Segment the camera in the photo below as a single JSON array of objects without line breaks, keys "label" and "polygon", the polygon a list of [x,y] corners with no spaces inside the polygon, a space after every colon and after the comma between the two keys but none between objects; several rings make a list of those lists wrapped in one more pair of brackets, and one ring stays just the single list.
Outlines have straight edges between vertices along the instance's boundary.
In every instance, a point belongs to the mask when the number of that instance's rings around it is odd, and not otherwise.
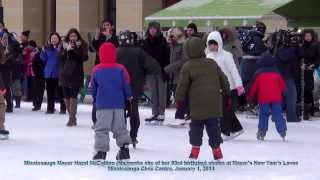
[{"label": "camera", "polygon": [[292,29],[294,30],[280,30],[272,34],[272,45],[275,47],[283,46],[288,47],[298,46],[303,43],[303,37],[301,33],[296,29]]}]

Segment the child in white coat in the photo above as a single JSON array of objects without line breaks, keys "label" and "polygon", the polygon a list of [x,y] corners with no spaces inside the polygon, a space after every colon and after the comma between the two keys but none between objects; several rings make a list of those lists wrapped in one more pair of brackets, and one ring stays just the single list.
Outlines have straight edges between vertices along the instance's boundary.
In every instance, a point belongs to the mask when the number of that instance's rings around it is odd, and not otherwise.
[{"label": "child in white coat", "polygon": [[244,90],[241,78],[232,55],[231,53],[224,50],[223,47],[223,43],[221,35],[218,31],[215,31],[210,33],[207,39],[207,48],[206,52],[207,58],[212,59],[216,62],[222,71],[227,76],[229,84],[230,84],[231,96],[227,96],[223,97],[224,103],[223,117],[221,121],[221,129],[224,140],[229,140],[234,138],[240,135],[244,132],[242,127],[234,112],[232,100],[237,98],[237,96],[244,94]]}]

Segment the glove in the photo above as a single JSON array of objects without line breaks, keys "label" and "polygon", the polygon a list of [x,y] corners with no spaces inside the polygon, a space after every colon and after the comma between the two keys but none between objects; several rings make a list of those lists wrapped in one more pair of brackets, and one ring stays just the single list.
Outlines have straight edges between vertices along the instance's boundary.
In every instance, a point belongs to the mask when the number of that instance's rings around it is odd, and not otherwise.
[{"label": "glove", "polygon": [[240,96],[245,93],[245,90],[243,86],[238,87],[237,88],[236,87],[237,91],[238,96]]},{"label": "glove", "polygon": [[231,111],[233,106],[231,97],[230,96],[227,100],[227,110],[230,111]]},{"label": "glove", "polygon": [[176,101],[176,109],[181,109],[183,105],[183,101],[178,101],[180,100]]},{"label": "glove", "polygon": [[0,95],[3,96],[6,94],[6,89],[2,89],[4,90],[0,90]]}]

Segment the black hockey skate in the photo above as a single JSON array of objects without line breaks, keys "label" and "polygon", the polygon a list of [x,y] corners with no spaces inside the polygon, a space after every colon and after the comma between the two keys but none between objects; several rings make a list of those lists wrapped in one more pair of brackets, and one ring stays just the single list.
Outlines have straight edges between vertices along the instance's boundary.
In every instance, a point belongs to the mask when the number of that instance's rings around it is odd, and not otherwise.
[{"label": "black hockey skate", "polygon": [[136,149],[136,145],[139,143],[137,139],[136,138],[132,138],[132,144],[134,149]]},{"label": "black hockey skate", "polygon": [[122,147],[121,147],[116,157],[116,160],[126,160],[130,159],[129,148],[129,144],[126,144]]},{"label": "black hockey skate", "polygon": [[0,140],[8,140],[9,138],[9,131],[5,130],[0,130]]},{"label": "black hockey skate", "polygon": [[98,152],[94,155],[93,160],[105,160],[106,158],[106,154],[108,153],[104,152],[98,151],[100,152]]}]

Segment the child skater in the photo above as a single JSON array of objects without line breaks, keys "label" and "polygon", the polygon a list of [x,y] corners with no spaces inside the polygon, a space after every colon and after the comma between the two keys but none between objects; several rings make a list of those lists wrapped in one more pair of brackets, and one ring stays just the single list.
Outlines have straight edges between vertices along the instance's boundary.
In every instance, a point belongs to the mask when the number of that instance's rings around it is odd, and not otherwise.
[{"label": "child skater", "polygon": [[104,43],[99,49],[100,64],[94,67],[91,81],[92,93],[97,110],[96,114],[97,120],[95,127],[95,144],[94,146],[96,153],[93,158],[95,160],[106,160],[106,154],[109,150],[109,132],[111,131],[120,149],[116,158],[118,160],[130,159],[129,150],[128,146],[131,141],[126,125],[126,120],[124,114],[126,100],[132,100],[130,85],[129,82],[130,78],[125,67],[117,63],[116,62],[116,49],[112,43]]},{"label": "child skater", "polygon": [[209,144],[212,150],[215,161],[223,158],[220,146],[222,142],[221,133],[219,122],[219,118],[221,118],[223,114],[223,104],[222,97],[229,94],[229,86],[227,78],[215,62],[210,59],[207,59],[204,52],[205,46],[205,42],[198,38],[194,37],[190,37],[185,43],[183,47],[184,51],[188,59],[188,61],[182,68],[176,93],[176,101],[177,109],[181,108],[187,96],[189,101],[191,121],[190,126],[189,136],[192,147],[191,153],[189,157],[191,159],[197,159],[200,151],[200,146],[202,145],[203,131],[205,127],[209,138]]},{"label": "child skater", "polygon": [[254,100],[256,96],[258,102],[260,111],[259,116],[259,122],[258,126],[257,139],[263,141],[266,135],[268,129],[268,125],[269,115],[271,114],[276,126],[277,132],[279,133],[283,140],[285,140],[287,128],[285,119],[282,115],[282,109],[283,93],[285,92],[286,88],[285,82],[275,66],[275,61],[271,54],[272,53],[266,53],[257,63],[258,70],[256,72],[249,90],[248,99],[250,101]]}]

